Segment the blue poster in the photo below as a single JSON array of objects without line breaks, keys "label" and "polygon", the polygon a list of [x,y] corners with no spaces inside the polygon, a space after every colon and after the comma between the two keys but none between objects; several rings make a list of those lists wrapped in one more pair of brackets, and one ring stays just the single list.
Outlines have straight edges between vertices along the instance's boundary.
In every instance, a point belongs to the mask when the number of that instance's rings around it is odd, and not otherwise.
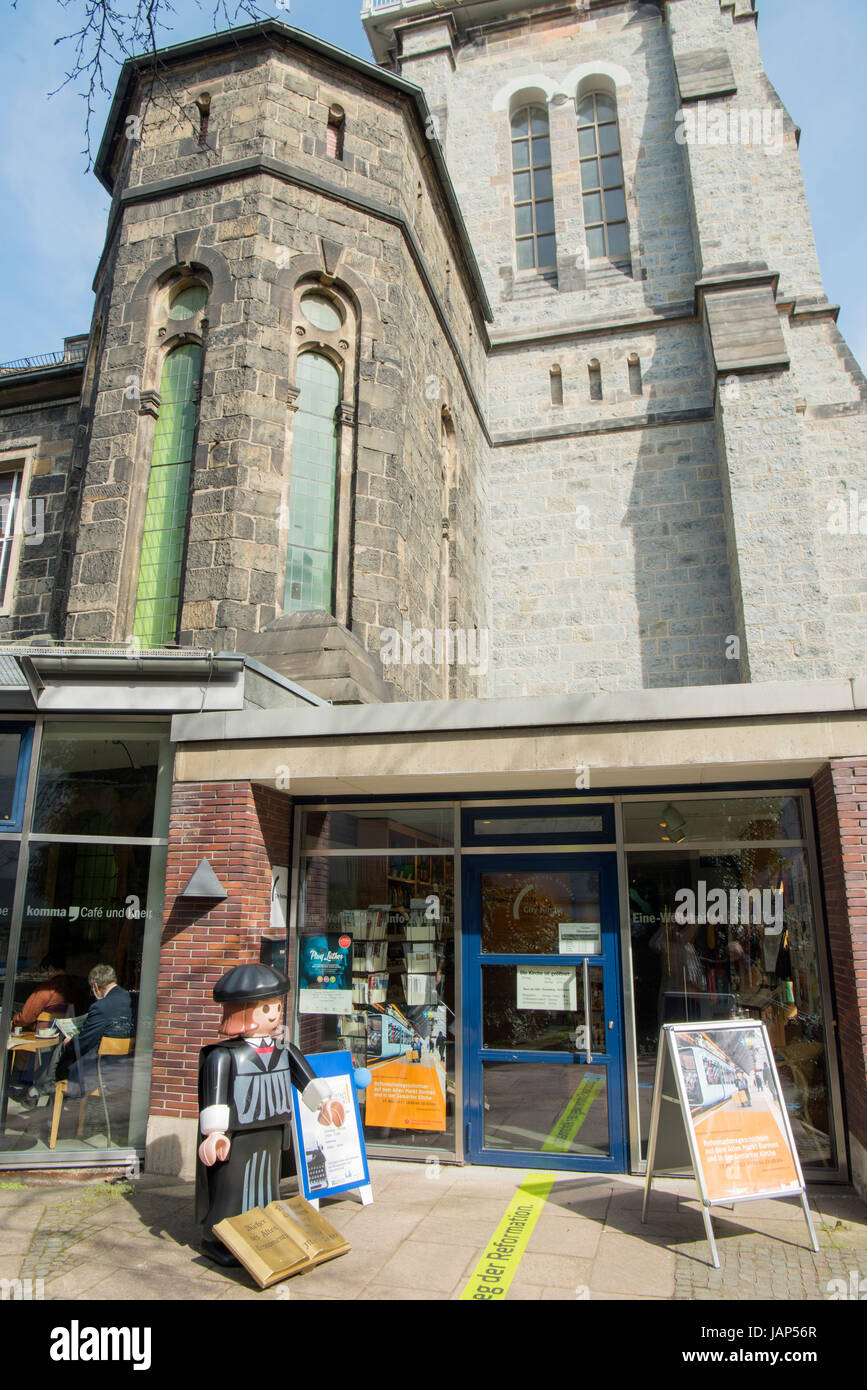
[{"label": "blue poster", "polygon": [[298,1012],[305,1014],[351,1014],[353,1009],[352,996],[352,937],[344,933],[303,936],[299,941],[298,974],[299,988]]},{"label": "blue poster", "polygon": [[300,1191],[307,1200],[318,1203],[319,1198],[358,1188],[362,1189],[362,1202],[371,1201],[369,1172],[354,1077],[355,1067],[349,1051],[308,1055],[307,1060],[315,1075],[329,1081],[333,1096],[343,1107],[344,1121],[341,1126],[320,1124],[317,1114],[303,1104],[297,1091],[293,1087],[292,1096],[297,1168]]}]

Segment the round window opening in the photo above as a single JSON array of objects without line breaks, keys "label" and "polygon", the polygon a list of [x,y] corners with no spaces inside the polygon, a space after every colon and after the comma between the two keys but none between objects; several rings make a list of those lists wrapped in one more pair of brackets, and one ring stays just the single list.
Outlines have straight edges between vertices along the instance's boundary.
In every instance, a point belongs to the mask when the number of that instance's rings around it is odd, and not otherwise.
[{"label": "round window opening", "polygon": [[191,318],[203,308],[206,302],[208,294],[206,287],[198,284],[192,284],[181,289],[171,300],[170,311],[170,316],[174,319],[182,320]]},{"label": "round window opening", "polygon": [[303,314],[313,326],[325,331],[334,331],[340,328],[343,321],[342,317],[333,301],[325,295],[315,292],[304,295],[301,301],[301,309]]}]

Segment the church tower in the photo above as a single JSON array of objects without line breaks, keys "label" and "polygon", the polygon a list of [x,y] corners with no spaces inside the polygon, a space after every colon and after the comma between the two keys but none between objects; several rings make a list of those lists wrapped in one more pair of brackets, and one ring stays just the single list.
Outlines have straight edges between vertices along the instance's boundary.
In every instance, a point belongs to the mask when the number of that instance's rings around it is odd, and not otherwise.
[{"label": "church tower", "polygon": [[578,0],[572,4],[502,0],[384,4],[369,0],[363,19],[377,62],[423,87],[493,308],[486,401],[491,437],[494,694],[558,693],[567,690],[818,678],[849,675],[860,666],[867,641],[862,538],[851,525],[852,497],[867,496],[866,382],[835,325],[838,311],[824,293],[798,157],[799,132],[763,70],[753,0]]}]

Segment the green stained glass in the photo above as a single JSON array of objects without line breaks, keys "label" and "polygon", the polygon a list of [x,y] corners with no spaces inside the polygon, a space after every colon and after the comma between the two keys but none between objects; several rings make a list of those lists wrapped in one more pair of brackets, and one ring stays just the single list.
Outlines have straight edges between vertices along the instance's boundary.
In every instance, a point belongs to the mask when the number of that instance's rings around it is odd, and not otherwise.
[{"label": "green stained glass", "polygon": [[181,591],[183,557],[202,350],[198,344],[183,344],[171,352],[164,362],[160,389],[161,403],[155,434],[146,507],[134,625],[135,640],[144,646],[160,645],[175,640]]},{"label": "green stained glass", "polygon": [[178,292],[171,301],[170,316],[175,319],[187,319],[193,317],[204,305],[209,295],[205,286],[193,284],[186,287]]},{"label": "green stained glass", "polygon": [[300,391],[293,432],[286,580],[284,606],[286,611],[322,609],[332,612],[333,562],[337,472],[337,430],[335,414],[340,397],[340,378],[337,370],[327,357],[309,351],[298,359],[297,381]]}]

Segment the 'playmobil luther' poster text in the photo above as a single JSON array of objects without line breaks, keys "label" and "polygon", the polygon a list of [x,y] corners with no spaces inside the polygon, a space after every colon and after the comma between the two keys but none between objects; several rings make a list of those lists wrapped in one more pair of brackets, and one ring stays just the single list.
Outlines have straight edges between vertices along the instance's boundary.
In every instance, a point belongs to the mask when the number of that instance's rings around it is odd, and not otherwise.
[{"label": "'playmobil luther' poster text", "polygon": [[326,934],[300,937],[299,946],[299,1013],[347,1015],[352,1013],[352,937],[345,934]]}]

